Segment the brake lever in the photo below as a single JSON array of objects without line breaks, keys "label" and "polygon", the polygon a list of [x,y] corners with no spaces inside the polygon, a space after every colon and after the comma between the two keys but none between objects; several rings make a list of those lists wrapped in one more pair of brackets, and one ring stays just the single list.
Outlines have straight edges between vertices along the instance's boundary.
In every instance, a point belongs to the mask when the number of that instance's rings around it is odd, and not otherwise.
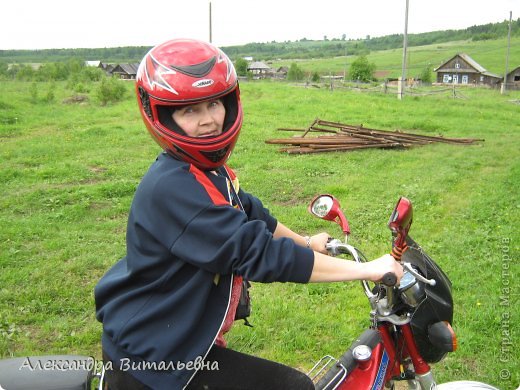
[{"label": "brake lever", "polygon": [[414,270],[410,263],[406,262],[402,263],[403,268],[411,274],[418,280],[427,284],[431,286],[435,286],[436,284],[436,280],[434,279],[428,279],[423,276]]}]

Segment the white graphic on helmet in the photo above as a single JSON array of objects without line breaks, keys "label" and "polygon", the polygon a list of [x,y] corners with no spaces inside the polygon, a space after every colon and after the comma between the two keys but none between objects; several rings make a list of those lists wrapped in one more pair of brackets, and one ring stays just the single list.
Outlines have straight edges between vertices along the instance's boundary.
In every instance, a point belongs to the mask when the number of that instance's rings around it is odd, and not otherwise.
[{"label": "white graphic on helmet", "polygon": [[233,65],[231,64],[230,63],[228,58],[219,48],[219,52],[218,63],[222,63],[220,62],[226,61],[227,70],[226,75],[226,82],[228,82],[232,73],[234,69]]},{"label": "white graphic on helmet", "polygon": [[[157,86],[167,90],[177,95],[178,93],[163,77],[163,75],[172,75],[177,74],[177,72],[166,66],[162,64],[154,58],[152,54],[149,54],[150,60],[145,62],[145,72],[148,83],[151,89],[153,89]],[[148,68],[149,64],[152,67],[151,72]]]}]

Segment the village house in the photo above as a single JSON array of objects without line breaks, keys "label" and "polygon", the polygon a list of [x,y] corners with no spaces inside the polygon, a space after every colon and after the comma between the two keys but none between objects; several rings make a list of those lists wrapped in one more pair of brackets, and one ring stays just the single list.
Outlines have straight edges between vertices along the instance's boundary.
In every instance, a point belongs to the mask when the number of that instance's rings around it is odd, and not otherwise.
[{"label": "village house", "polygon": [[112,71],[116,65],[114,64],[104,63],[100,63],[100,68],[104,70],[107,76],[112,74]]},{"label": "village house", "polygon": [[136,76],[139,65],[139,63],[122,63],[124,64],[119,64],[114,67],[111,72],[112,75],[117,77],[121,79],[129,80],[133,80],[137,77]]},{"label": "village house", "polygon": [[497,87],[500,83],[502,78],[488,71],[474,60],[468,55],[464,53],[457,54],[434,70],[437,74],[437,83],[446,84],[479,85],[487,85],[491,87]]},{"label": "village house", "polygon": [[263,78],[267,77],[268,74],[272,72],[271,68],[269,66],[262,62],[254,61],[256,62],[251,62],[246,69],[252,73],[254,78]]},{"label": "village house", "polygon": [[107,63],[103,63],[102,61],[97,60],[95,61],[85,61],[85,66],[94,67],[96,67],[102,69],[105,73],[108,76],[112,74],[112,71],[116,65]]},{"label": "village house", "polygon": [[273,78],[280,79],[286,79],[289,69],[287,66],[282,66],[278,68],[272,75]]},{"label": "village house", "polygon": [[513,89],[517,90],[520,89],[520,65],[506,75],[506,88],[509,89]]}]

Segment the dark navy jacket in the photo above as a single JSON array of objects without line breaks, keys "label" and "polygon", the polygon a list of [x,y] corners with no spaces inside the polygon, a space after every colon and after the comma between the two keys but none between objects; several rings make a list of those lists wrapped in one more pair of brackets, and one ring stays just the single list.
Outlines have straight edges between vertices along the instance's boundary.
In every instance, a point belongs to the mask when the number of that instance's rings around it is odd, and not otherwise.
[{"label": "dark navy jacket", "polygon": [[102,277],[95,289],[97,319],[103,323],[103,348],[114,361],[117,368],[130,369],[135,377],[153,389],[182,389],[197,371],[183,368],[205,356],[213,344],[225,317],[229,304],[233,275],[239,275],[250,281],[267,282],[308,282],[314,262],[313,251],[296,245],[290,238],[274,239],[272,234],[278,224],[257,198],[241,190],[239,194],[244,210],[232,207],[226,178],[202,171],[190,164],[178,161],[163,153],[151,167],[138,187],[130,211],[127,229],[127,254]]}]

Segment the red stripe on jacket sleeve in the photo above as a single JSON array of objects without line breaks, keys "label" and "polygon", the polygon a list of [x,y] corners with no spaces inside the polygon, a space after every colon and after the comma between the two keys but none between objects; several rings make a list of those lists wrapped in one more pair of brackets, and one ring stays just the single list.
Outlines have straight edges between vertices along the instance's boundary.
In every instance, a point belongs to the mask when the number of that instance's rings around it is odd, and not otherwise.
[{"label": "red stripe on jacket sleeve", "polygon": [[204,188],[207,192],[211,199],[214,204],[218,206],[229,205],[230,203],[215,186],[205,174],[199,169],[193,165],[190,165],[190,172],[194,175],[196,179]]}]

